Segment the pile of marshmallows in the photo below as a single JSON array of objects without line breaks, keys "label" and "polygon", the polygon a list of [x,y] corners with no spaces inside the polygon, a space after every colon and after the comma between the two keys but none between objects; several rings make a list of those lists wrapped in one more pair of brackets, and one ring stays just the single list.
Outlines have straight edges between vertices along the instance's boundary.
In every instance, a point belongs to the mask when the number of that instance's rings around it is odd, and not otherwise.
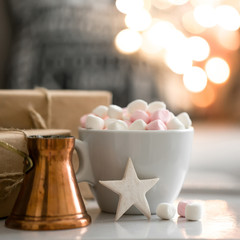
[{"label": "pile of marshmallows", "polygon": [[[202,204],[191,201],[180,201],[178,204],[177,210],[178,214],[180,217],[184,217],[188,220],[193,221],[197,221],[201,219],[203,214]],[[160,203],[157,207],[156,213],[158,217],[168,220],[172,219],[175,215],[176,213],[176,209],[174,205],[169,203]]]},{"label": "pile of marshmallows", "polygon": [[166,103],[159,101],[155,101],[148,104],[144,101],[139,99],[129,103],[126,108],[122,108],[116,105],[112,105],[106,106],[101,105],[97,107],[89,114],[84,115],[80,120],[81,127],[83,128],[99,130],[107,129],[108,130],[157,130],[180,129],[184,129],[188,128],[193,124],[189,116],[186,112],[181,113],[175,117],[173,113],[166,109]]}]

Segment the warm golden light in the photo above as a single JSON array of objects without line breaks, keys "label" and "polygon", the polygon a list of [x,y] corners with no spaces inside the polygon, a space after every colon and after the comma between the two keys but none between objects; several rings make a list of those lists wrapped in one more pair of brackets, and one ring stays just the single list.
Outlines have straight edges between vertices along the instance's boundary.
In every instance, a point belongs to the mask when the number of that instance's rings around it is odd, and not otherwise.
[{"label": "warm golden light", "polygon": [[167,51],[165,58],[165,61],[168,67],[175,73],[180,74],[184,74],[188,69],[192,67],[192,63],[191,56],[188,55],[183,49],[179,48],[178,50],[171,50]]},{"label": "warm golden light", "polygon": [[209,80],[217,84],[220,84],[226,82],[229,77],[230,73],[230,69],[228,64],[225,60],[221,58],[216,57],[208,60],[206,64],[205,69],[207,73]]},{"label": "warm golden light", "polygon": [[205,108],[208,107],[213,104],[216,99],[216,94],[213,88],[209,84],[202,92],[198,93],[194,93],[192,94],[191,99],[194,105],[201,108]]},{"label": "warm golden light", "polygon": [[238,30],[240,23],[240,17],[238,12],[234,7],[226,5],[221,5],[216,8],[216,18],[217,24],[226,30],[233,31],[234,31]]},{"label": "warm golden light", "polygon": [[173,32],[177,30],[175,29],[174,25],[169,22],[165,21],[158,21],[146,32],[146,36],[148,39],[149,43],[151,43],[156,49],[160,50],[166,48],[166,47],[169,43],[169,41],[172,41],[173,33]]},{"label": "warm golden light", "polygon": [[174,5],[182,5],[186,4],[189,0],[169,0],[169,2],[170,2]]},{"label": "warm golden light", "polygon": [[138,31],[143,31],[147,29],[150,25],[152,20],[152,18],[149,12],[144,9],[140,9],[142,10],[132,12],[126,15],[125,19],[125,23],[127,27],[133,30]]},{"label": "warm golden light", "polygon": [[194,92],[199,92],[203,91],[207,84],[207,76],[205,72],[202,68],[194,66],[184,73],[183,77],[183,81],[184,85],[189,91]]},{"label": "warm golden light", "polygon": [[217,36],[219,42],[225,49],[233,51],[237,50],[240,46],[240,36],[238,31],[228,31],[223,29],[219,29]]},{"label": "warm golden light", "polygon": [[116,6],[119,11],[125,14],[127,14],[131,12],[133,12],[137,10],[139,10],[143,8],[144,8],[144,0],[116,0]]},{"label": "warm golden light", "polygon": [[184,14],[183,13],[182,19],[182,23],[185,29],[189,32],[193,34],[199,34],[201,33],[206,29],[198,23],[197,22],[195,18],[194,17],[193,11],[189,11]]},{"label": "warm golden light", "polygon": [[192,59],[192,60],[197,61],[202,61],[206,59],[209,55],[210,51],[210,49],[209,45],[207,41],[201,37],[195,36],[188,38],[188,50],[190,55],[191,53]]},{"label": "warm golden light", "polygon": [[171,4],[168,0],[152,0],[152,5],[157,8],[162,10],[165,9],[166,9],[172,6],[172,2]]},{"label": "warm golden light", "polygon": [[197,22],[202,26],[208,28],[210,28],[216,25],[215,14],[215,9],[211,5],[203,4],[205,5],[200,5],[195,7],[194,12],[194,16]]},{"label": "warm golden light", "polygon": [[115,43],[118,50],[123,53],[128,54],[134,53],[140,49],[142,43],[142,39],[141,35],[137,32],[129,29],[125,29],[118,33],[118,34],[115,39]]}]

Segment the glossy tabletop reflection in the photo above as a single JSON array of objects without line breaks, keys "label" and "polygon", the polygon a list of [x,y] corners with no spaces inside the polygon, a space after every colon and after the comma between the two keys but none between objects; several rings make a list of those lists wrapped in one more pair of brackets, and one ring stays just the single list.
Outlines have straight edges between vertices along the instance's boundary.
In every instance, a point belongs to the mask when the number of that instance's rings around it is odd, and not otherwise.
[{"label": "glossy tabletop reflection", "polygon": [[59,239],[128,239],[211,239],[240,239],[240,196],[238,192],[233,193],[223,194],[217,193],[184,193],[180,194],[180,198],[175,202],[176,206],[180,199],[194,199],[202,203],[204,208],[204,215],[202,221],[187,221],[185,218],[181,218],[176,215],[173,220],[161,220],[156,215],[152,215],[151,220],[147,220],[143,215],[125,215],[116,222],[114,220],[115,215],[112,214],[102,213],[99,209],[95,201],[87,201],[86,204],[87,209],[93,220],[92,224],[87,227],[83,228],[69,230],[47,231],[28,231],[8,229],[4,225],[4,220],[0,220],[0,239],[23,239],[28,240],[33,239],[38,240],[42,239],[46,240]]}]

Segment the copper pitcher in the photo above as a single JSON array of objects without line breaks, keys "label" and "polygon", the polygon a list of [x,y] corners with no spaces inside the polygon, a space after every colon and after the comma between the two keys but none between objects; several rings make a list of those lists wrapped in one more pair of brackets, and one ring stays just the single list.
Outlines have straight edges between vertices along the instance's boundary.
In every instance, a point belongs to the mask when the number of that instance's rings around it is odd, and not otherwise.
[{"label": "copper pitcher", "polygon": [[25,175],[21,189],[11,214],[7,219],[5,223],[7,227],[28,230],[49,230],[75,228],[87,226],[91,222],[91,218],[87,213],[85,207],[76,179],[71,160],[75,144],[77,148],[78,143],[73,136],[30,136],[28,139],[28,147],[29,155],[33,162],[33,166]]}]

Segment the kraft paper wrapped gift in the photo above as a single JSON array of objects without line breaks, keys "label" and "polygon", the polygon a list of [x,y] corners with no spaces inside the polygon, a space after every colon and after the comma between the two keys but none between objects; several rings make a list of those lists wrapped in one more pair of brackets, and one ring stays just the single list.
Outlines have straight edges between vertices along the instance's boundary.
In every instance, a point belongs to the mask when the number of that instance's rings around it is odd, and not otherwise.
[{"label": "kraft paper wrapped gift", "polygon": [[81,116],[90,112],[98,105],[109,105],[112,100],[112,96],[110,92],[106,91],[92,91],[70,90],[49,90],[41,88],[38,88],[33,90],[0,90],[0,127],[11,128],[29,129],[36,128],[42,129],[46,128],[63,129],[70,129],[73,136],[78,137],[78,128],[80,124],[80,118]]},{"label": "kraft paper wrapped gift", "polygon": [[[23,157],[11,151],[4,148],[0,147],[0,218],[8,216],[10,214],[15,202],[20,189],[21,184],[24,176],[23,173],[24,164],[23,161],[24,161]],[[0,140],[5,143],[7,143],[19,150],[25,153],[28,153],[27,148],[27,143],[26,136],[35,135],[65,135],[70,136],[71,134],[70,130],[59,129],[55,130],[55,129],[44,130],[24,130],[23,132],[19,131],[0,131]]]}]

